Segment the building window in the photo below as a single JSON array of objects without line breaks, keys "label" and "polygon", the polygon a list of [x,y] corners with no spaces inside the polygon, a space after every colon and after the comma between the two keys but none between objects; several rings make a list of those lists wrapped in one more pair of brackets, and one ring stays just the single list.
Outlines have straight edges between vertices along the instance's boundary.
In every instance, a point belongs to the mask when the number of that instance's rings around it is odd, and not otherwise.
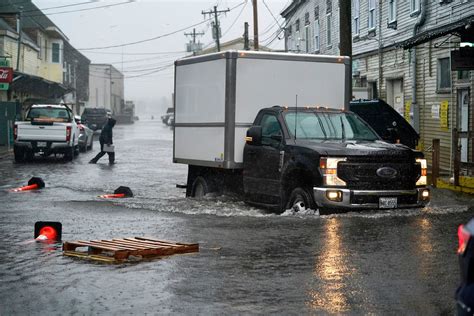
[{"label": "building window", "polygon": [[332,11],[332,0],[327,0],[326,3],[326,13],[331,13]]},{"label": "building window", "polygon": [[313,25],[314,31],[314,50],[315,52],[319,52],[320,48],[320,32],[319,19],[314,21],[314,27]]},{"label": "building window", "polygon": [[327,30],[326,34],[327,40],[327,45],[329,48],[332,44],[332,14],[330,13],[328,14],[327,15],[327,27],[326,25]]},{"label": "building window", "polygon": [[310,32],[310,26],[308,25],[306,26],[305,27],[305,50],[308,54],[310,51],[310,42],[311,37]]},{"label": "building window", "polygon": [[438,60],[437,82],[437,87],[439,91],[445,91],[450,89],[451,87],[451,78],[450,63],[450,59],[448,58],[442,58]]},{"label": "building window", "polygon": [[457,79],[460,80],[469,80],[470,76],[470,71],[468,70],[460,70],[462,71],[457,71]]},{"label": "building window", "polygon": [[420,10],[420,0],[410,0],[410,11],[413,15],[413,13],[418,13]]},{"label": "building window", "polygon": [[375,29],[376,17],[376,0],[369,0],[368,5],[368,26],[369,30],[371,29]]},{"label": "building window", "polygon": [[295,28],[294,45],[294,50],[299,52],[300,50],[300,39],[301,41],[300,34],[300,21],[298,18],[295,23]]},{"label": "building window", "polygon": [[52,62],[55,63],[60,63],[60,44],[58,43],[52,43]]},{"label": "building window", "polygon": [[305,26],[309,25],[310,23],[309,12],[306,12],[304,16],[305,22]]},{"label": "building window", "polygon": [[389,23],[392,23],[396,21],[397,19],[397,9],[396,0],[389,0],[388,7],[388,13]]},{"label": "building window", "polygon": [[360,13],[360,0],[354,0],[354,18],[353,16],[354,22],[354,35],[358,36],[360,32],[360,17],[359,19]]},{"label": "building window", "polygon": [[314,11],[314,17],[315,21],[318,20],[319,20],[319,6],[315,6]]}]

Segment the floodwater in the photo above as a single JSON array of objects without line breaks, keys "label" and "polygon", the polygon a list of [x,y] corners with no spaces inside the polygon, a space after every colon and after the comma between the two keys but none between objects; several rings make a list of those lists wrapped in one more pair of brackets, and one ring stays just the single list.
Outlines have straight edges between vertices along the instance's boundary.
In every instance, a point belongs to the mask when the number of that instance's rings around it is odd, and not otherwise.
[{"label": "floodwater", "polygon": [[[187,166],[172,164],[172,131],[158,121],[140,121],[135,124],[118,126],[114,129],[117,164],[109,167],[106,156],[96,165],[86,163],[98,152],[97,142],[92,152],[81,154],[70,164],[58,158],[39,159],[32,163],[16,164],[9,158],[0,159],[0,315],[119,314],[314,314],[453,314],[455,310],[454,294],[459,278],[456,254],[458,224],[467,222],[474,214],[473,197],[435,189],[433,203],[424,209],[394,210],[319,216],[317,212],[272,214],[228,197],[212,197],[199,201],[185,198],[183,189],[176,188],[176,184],[185,184]],[[143,236],[183,242],[196,242],[200,244],[200,252],[135,263],[115,264],[101,264],[62,256],[61,244],[50,245],[32,242],[35,221],[60,221],[63,225],[63,240],[85,240]],[[37,192],[11,193],[7,190],[25,184],[33,175],[43,178],[47,188]],[[120,185],[129,186],[135,194],[134,198],[115,201],[98,199],[98,195],[111,192]]]}]

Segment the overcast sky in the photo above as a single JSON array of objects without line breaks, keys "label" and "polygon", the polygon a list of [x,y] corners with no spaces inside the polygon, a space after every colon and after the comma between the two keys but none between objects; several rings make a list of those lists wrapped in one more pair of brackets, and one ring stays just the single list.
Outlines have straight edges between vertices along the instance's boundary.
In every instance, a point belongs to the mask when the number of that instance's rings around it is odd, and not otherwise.
[{"label": "overcast sky", "polygon": [[[218,5],[218,10],[233,9],[219,17],[223,36],[220,43],[240,37],[244,31],[244,21],[250,22],[250,37],[253,38],[253,9],[251,0],[216,0],[212,1],[198,0],[137,0],[132,3],[84,11],[78,11],[90,8],[127,2],[129,0],[103,0],[85,4],[89,0],[32,0],[66,34],[73,46],[79,49],[92,49],[80,51],[94,63],[111,63],[127,77],[125,81],[125,98],[139,102],[154,102],[164,96],[170,99],[173,88],[173,61],[185,55],[185,44],[192,38],[184,36],[184,32],[192,32],[192,24],[203,23],[194,27],[198,31],[206,34],[198,39],[207,47],[214,45],[208,15],[205,19],[201,12],[211,10],[214,5]],[[283,26],[283,20],[280,15],[281,10],[289,4],[291,0],[258,0],[259,32],[261,46],[271,42],[270,47],[282,49],[284,45],[283,40],[274,39],[279,28],[276,20]],[[120,45],[161,36],[177,31],[177,33],[144,43],[104,49],[104,46]],[[71,5],[69,4],[79,4],[61,8],[47,9],[53,7]],[[161,69],[169,64],[167,69]],[[64,11],[76,11],[67,13]]]}]

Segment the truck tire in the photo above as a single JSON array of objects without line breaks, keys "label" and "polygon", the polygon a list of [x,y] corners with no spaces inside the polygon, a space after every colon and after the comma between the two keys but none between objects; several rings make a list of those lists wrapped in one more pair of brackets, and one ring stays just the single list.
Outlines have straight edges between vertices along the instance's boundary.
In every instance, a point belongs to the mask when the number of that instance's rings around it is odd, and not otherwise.
[{"label": "truck tire", "polygon": [[201,199],[202,198],[208,193],[209,193],[209,188],[208,184],[206,180],[203,176],[197,176],[192,185],[191,196],[197,199]]},{"label": "truck tire", "polygon": [[25,154],[24,150],[16,147],[14,147],[14,156],[15,162],[24,162],[25,158]]},{"label": "truck tire", "polygon": [[87,150],[87,144],[83,146],[79,146],[79,151],[82,152],[86,152]]},{"label": "truck tire", "polygon": [[71,148],[67,148],[64,154],[64,160],[67,161],[72,161],[75,155],[75,147],[69,147]]},{"label": "truck tire", "polygon": [[301,187],[297,187],[291,192],[287,202],[286,205],[285,210],[287,209],[291,209],[296,212],[298,212],[305,209],[315,209],[315,205],[314,200],[312,196],[309,192],[310,191]]}]

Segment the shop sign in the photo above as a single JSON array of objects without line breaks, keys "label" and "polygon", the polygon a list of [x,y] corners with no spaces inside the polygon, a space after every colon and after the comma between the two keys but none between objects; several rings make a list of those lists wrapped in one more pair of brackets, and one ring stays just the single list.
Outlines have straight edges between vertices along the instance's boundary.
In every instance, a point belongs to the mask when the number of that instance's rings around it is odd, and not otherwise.
[{"label": "shop sign", "polygon": [[13,68],[7,67],[0,67],[0,83],[11,83],[13,80]]},{"label": "shop sign", "polygon": [[0,91],[5,91],[9,89],[9,83],[0,83]]},{"label": "shop sign", "polygon": [[445,100],[441,102],[440,111],[440,128],[444,130],[448,130],[448,118],[449,102],[446,100]]}]

